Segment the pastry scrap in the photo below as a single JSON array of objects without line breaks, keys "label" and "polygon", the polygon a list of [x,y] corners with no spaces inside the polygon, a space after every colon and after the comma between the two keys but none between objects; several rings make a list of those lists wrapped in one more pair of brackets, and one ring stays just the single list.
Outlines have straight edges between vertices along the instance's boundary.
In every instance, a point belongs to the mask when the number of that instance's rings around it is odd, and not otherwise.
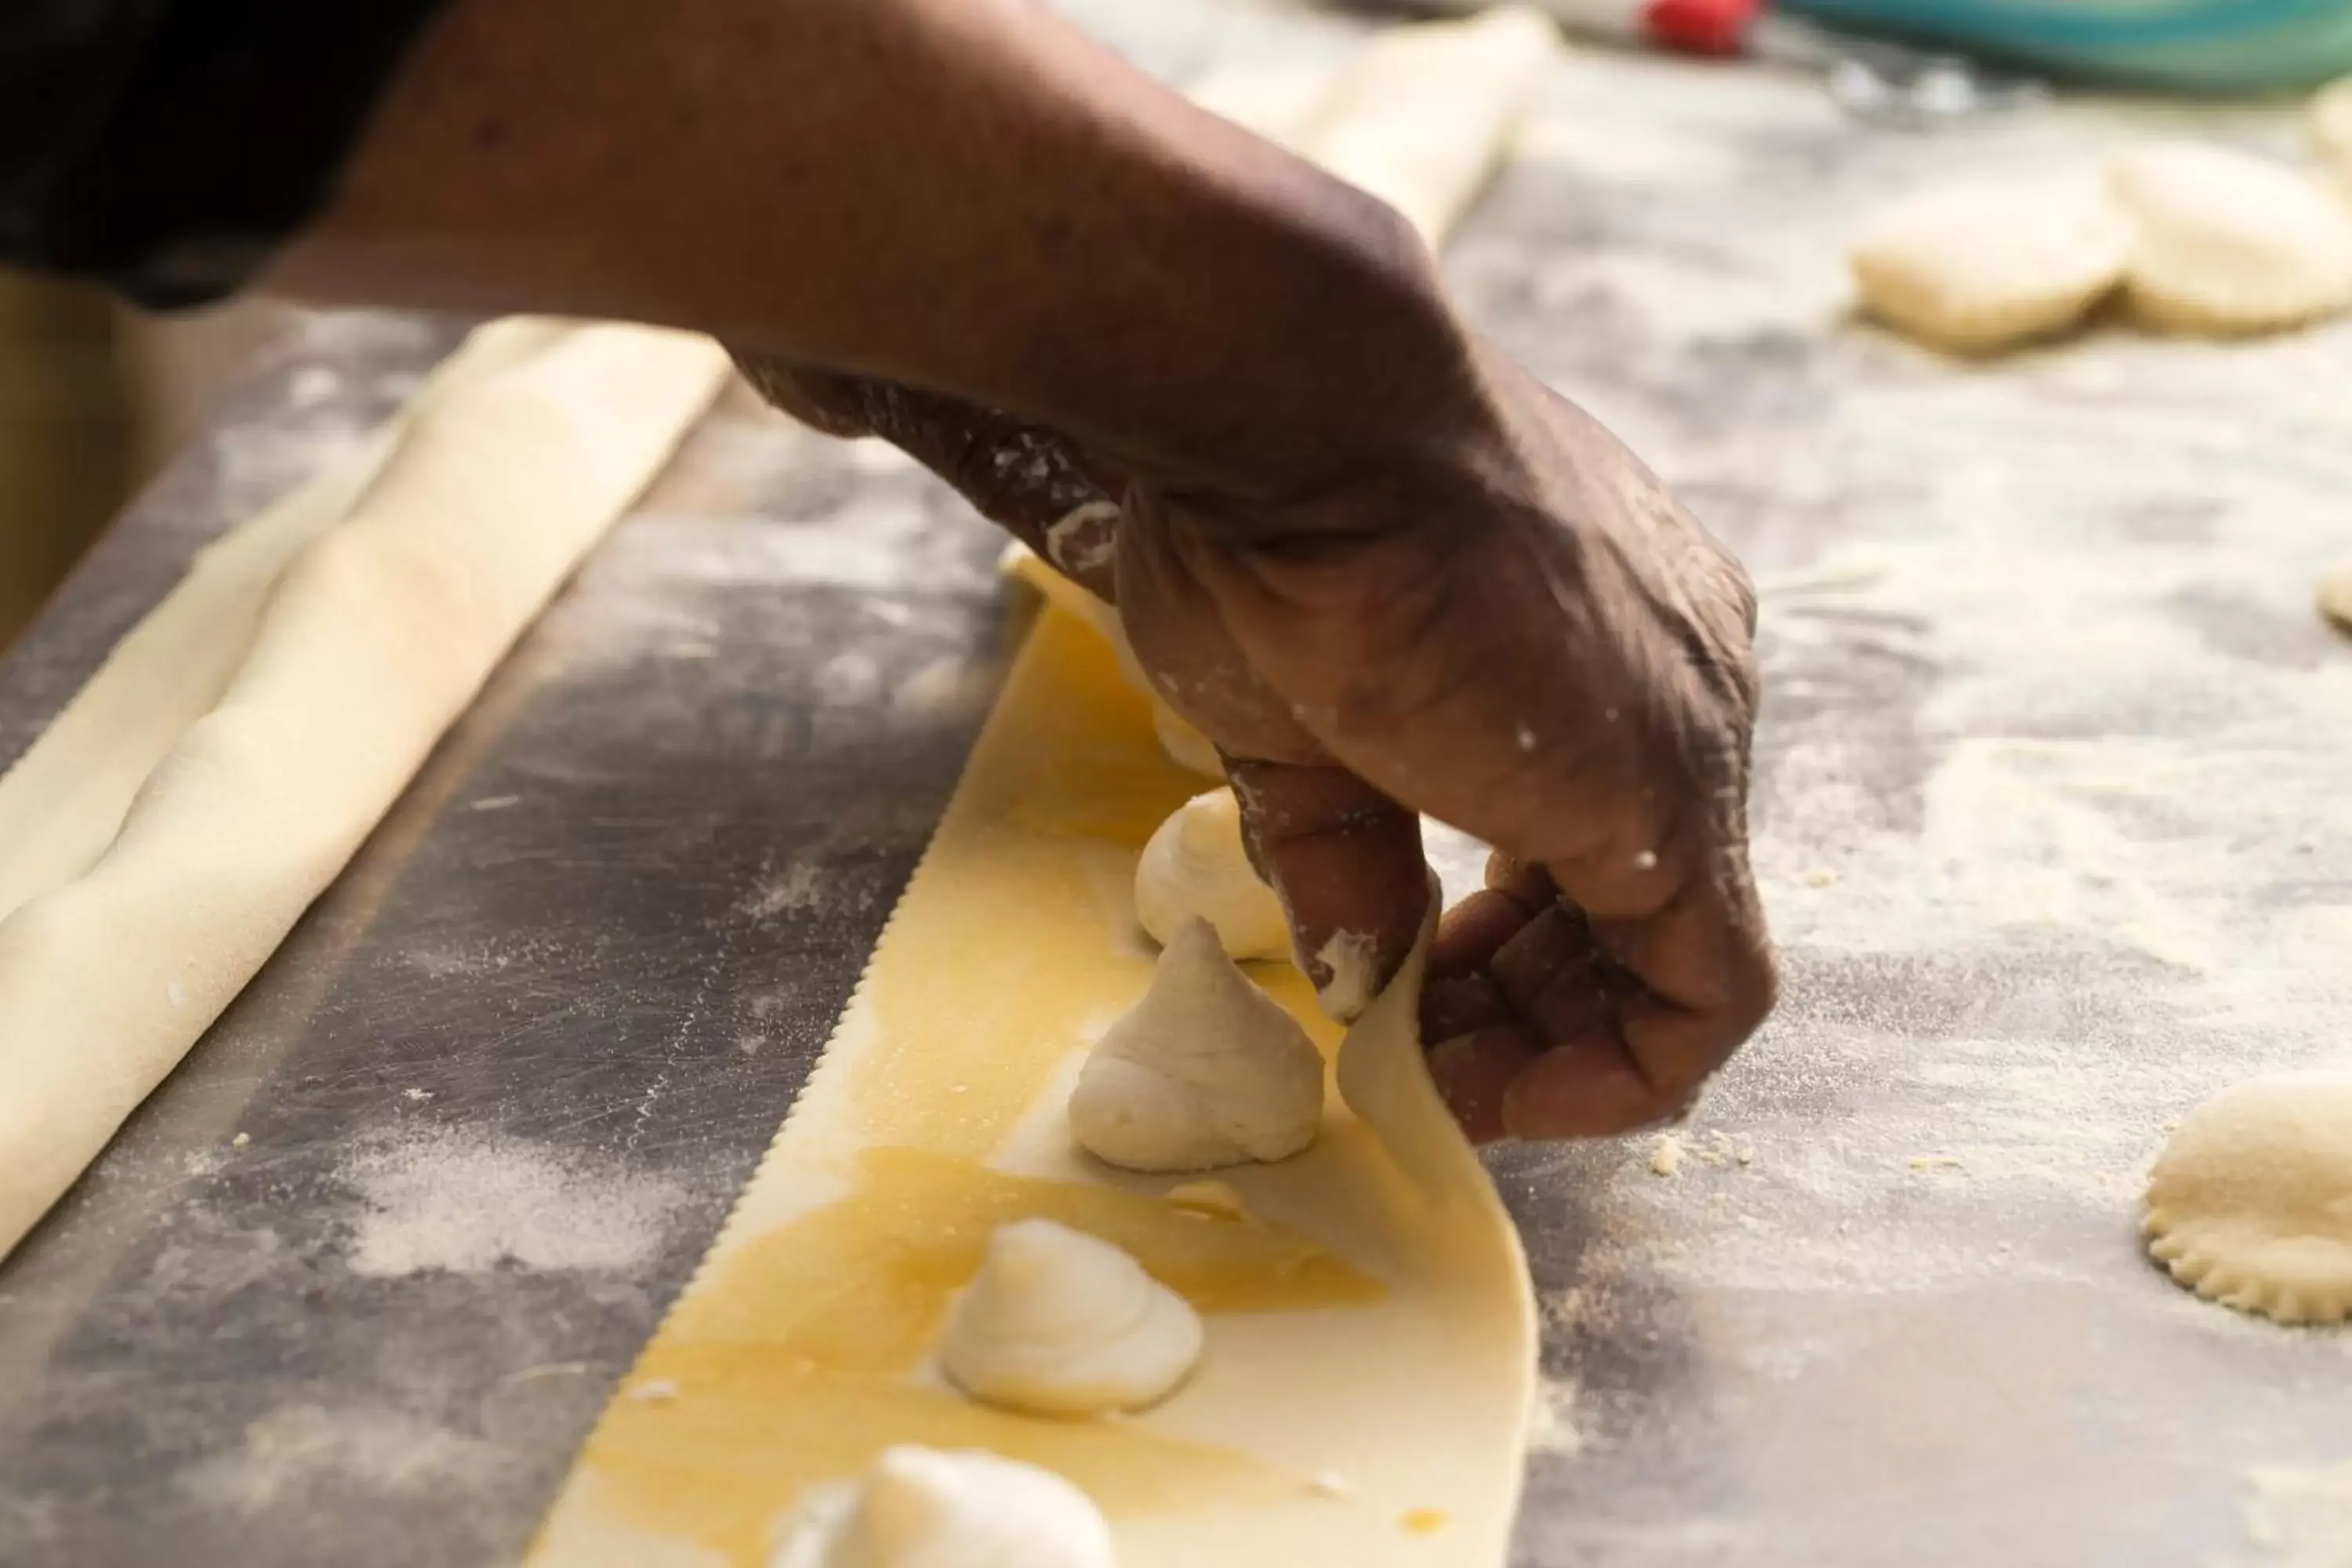
[{"label": "pastry scrap", "polygon": [[1198,795],[1172,814],[1152,835],[1139,858],[1135,886],[1136,914],[1146,931],[1165,947],[1195,917],[1213,926],[1225,952],[1236,960],[1286,959],[1292,951],[1287,919],[1273,890],[1258,877],[1244,847],[1238,801],[1229,787]]},{"label": "pastry scrap", "polygon": [[2180,1282],[2208,1300],[2286,1323],[2336,1324],[2352,1317],[2352,1071],[2308,1071],[2274,1075],[2233,1087],[2203,1104],[2182,1122],[2154,1167],[2146,1198],[2145,1226],[2151,1253]]},{"label": "pastry scrap", "polygon": [[2110,184],[2137,225],[2137,236],[2126,273],[2126,285],[2137,310],[2155,324],[2179,331],[2230,334],[2288,328],[2331,315],[2352,304],[2352,208],[2319,184],[2290,169],[2242,152],[2176,141],[2151,144],[2119,154],[2109,164]]},{"label": "pastry scrap", "polygon": [[1087,1416],[1147,1409],[1165,1399],[1189,1377],[1202,1352],[1204,1333],[1200,1318],[1184,1300],[1151,1278],[1131,1256],[1111,1244],[1047,1219],[1029,1219],[1004,1226],[995,1232],[980,1272],[951,1310],[939,1347],[940,1368],[956,1386],[981,1403],[1035,1415]]},{"label": "pastry scrap", "polygon": [[2094,180],[2082,177],[2021,186],[1973,183],[1928,191],[1898,203],[1866,223],[1851,245],[1849,258],[1865,310],[1915,337],[1945,348],[1973,353],[1997,350],[2068,329],[2122,280],[2132,249],[2132,223],[2112,196]]},{"label": "pastry scrap", "polygon": [[1052,1471],[988,1453],[899,1446],[886,1449],[865,1477],[810,1488],[785,1523],[768,1568],[1114,1568],[1113,1541],[1107,1521],[1085,1493]]},{"label": "pastry scrap", "polygon": [[1162,952],[1148,992],[1105,1035],[1090,1054],[1069,1101],[1069,1123],[1078,1144],[1114,1167],[1146,1173],[1198,1172],[1254,1161],[1276,1162],[1298,1153],[1313,1142],[1320,1123],[1324,1088],[1323,1060],[1299,1024],[1249,980],[1225,953],[1210,924],[1196,917],[1186,921]]}]

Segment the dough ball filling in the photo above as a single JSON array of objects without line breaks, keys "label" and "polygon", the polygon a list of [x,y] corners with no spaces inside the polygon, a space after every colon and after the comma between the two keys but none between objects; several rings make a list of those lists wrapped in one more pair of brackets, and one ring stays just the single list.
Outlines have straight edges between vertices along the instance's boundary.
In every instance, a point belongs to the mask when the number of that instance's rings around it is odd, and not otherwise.
[{"label": "dough ball filling", "polygon": [[938,1350],[940,1369],[953,1384],[982,1403],[1030,1415],[1088,1416],[1147,1408],[1167,1398],[1190,1376],[1203,1349],[1203,1325],[1188,1302],[1150,1277],[1134,1258],[1116,1246],[1049,1220],[1030,1219],[1005,1226],[995,1232],[980,1272],[951,1310]]},{"label": "dough ball filling", "polygon": [[2198,1108],[2181,1123],[2153,1169],[2147,1194],[2145,1226],[2151,1253],[2181,1283],[2209,1300],[2287,1323],[2336,1323],[2352,1317],[2352,1071],[2278,1074],[2231,1088]]},{"label": "dough ball filling", "polygon": [[886,1449],[865,1477],[811,1488],[782,1528],[769,1568],[1114,1568],[1114,1546],[1108,1521],[1083,1491],[1053,1472],[987,1453],[899,1446]]},{"label": "dough ball filling", "polygon": [[1199,795],[1171,815],[1150,837],[1139,863],[1135,886],[1136,913],[1147,931],[1164,946],[1171,943],[1187,921],[1196,917],[1209,921],[1226,952],[1239,960],[1288,958],[1292,950],[1287,920],[1278,900],[1252,867],[1243,843],[1239,805],[1231,788]]},{"label": "dough ball filling", "polygon": [[1107,1031],[1082,1068],[1067,1110],[1076,1142],[1095,1156],[1124,1170],[1152,1173],[1196,1172],[1249,1162],[1276,1162],[1301,1152],[1318,1135],[1324,1100],[1324,1064],[1301,1025],[1248,980],[1223,951],[1207,921],[1193,916],[1173,933],[1142,999]]}]

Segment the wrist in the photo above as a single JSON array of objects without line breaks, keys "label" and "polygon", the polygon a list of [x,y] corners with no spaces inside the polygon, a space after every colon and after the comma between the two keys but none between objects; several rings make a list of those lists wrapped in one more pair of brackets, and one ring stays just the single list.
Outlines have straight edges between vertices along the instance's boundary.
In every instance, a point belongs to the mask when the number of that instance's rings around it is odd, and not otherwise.
[{"label": "wrist", "polygon": [[[1160,502],[1183,513],[1190,526],[1234,550],[1332,560],[1330,546],[1397,546],[1378,552],[1419,558],[1451,548],[1472,524],[1523,512],[1536,501],[1521,439],[1513,424],[1510,378],[1527,375],[1465,327],[1432,288],[1423,323],[1404,322],[1400,310],[1383,319],[1386,326],[1408,325],[1423,335],[1415,368],[1399,374],[1407,359],[1383,344],[1364,363],[1333,365],[1329,385],[1330,420],[1297,448],[1296,464],[1254,489],[1167,475],[1146,481]],[[1375,383],[1377,395],[1357,396],[1353,387]]]},{"label": "wrist", "polygon": [[[1144,484],[1240,518],[1310,510],[1320,497],[1360,488],[1370,476],[1441,467],[1491,424],[1479,345],[1451,307],[1426,244],[1394,208],[1302,163],[1295,163],[1246,222],[1275,231],[1262,253],[1238,264],[1203,253],[1212,286],[1197,295],[1202,321],[1173,330],[1214,333],[1232,342],[1232,354],[1185,391],[1171,386],[1143,428],[1146,438],[1114,459]],[[1197,419],[1187,446],[1167,441]],[[1201,412],[1192,416],[1174,405],[1181,395]]]}]

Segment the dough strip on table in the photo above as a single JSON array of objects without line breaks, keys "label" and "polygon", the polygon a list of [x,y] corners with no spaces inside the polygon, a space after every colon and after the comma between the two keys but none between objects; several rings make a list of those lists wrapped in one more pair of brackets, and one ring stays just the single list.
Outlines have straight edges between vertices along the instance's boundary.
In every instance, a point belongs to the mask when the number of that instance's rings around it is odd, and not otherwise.
[{"label": "dough strip on table", "polygon": [[354,453],[327,468],[283,500],[202,550],[173,591],[137,623],[18,761],[0,775],[0,918],[87,872],[114,838],[138,790],[180,734],[217,701],[248,652],[263,604],[291,557],[347,513],[375,476],[404,427],[455,392],[551,345],[567,328],[544,319],[515,318],[484,326],[433,374],[408,405]]},{"label": "dough strip on table", "polygon": [[1351,60],[1336,92],[1298,139],[1302,152],[1324,169],[1391,204],[1436,249],[1483,190],[1558,56],[1558,33],[1551,20],[1525,6],[1507,6],[1465,21],[1393,29],[1375,36]]},{"label": "dough strip on table", "polygon": [[74,840],[69,853],[0,851],[0,882],[23,900],[0,919],[0,1256],[16,1245],[267,961],[298,918],[343,868],[529,622],[666,460],[720,385],[728,361],[709,339],[636,326],[503,323],[480,331],[381,446],[214,549],[0,784],[0,808],[43,806],[42,827]]}]

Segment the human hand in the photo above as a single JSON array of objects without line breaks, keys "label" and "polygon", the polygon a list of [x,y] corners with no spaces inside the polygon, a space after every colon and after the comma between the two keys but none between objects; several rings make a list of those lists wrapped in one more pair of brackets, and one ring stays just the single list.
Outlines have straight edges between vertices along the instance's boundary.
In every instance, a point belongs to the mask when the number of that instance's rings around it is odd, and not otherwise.
[{"label": "human hand", "polygon": [[[269,266],[271,286],[316,300],[650,321],[784,355],[752,367],[775,399],[827,428],[892,438],[1121,613],[1162,694],[1220,745],[1310,973],[1342,1005],[1393,975],[1426,911],[1418,812],[1442,816],[1547,872],[1556,891],[1514,878],[1447,921],[1431,1004],[1438,1076],[1475,1131],[1539,1135],[1613,1131],[1676,1109],[1769,1006],[1772,972],[1740,843],[1753,684],[1738,574],[1607,434],[1463,332],[1420,237],[1385,205],[1179,98],[1041,5],[914,0],[804,7],[729,0],[621,8],[584,33],[565,0],[450,0],[408,51],[320,210]],[[1335,960],[1353,953],[1361,986],[1332,985]],[[878,380],[797,367],[866,366]]]},{"label": "human hand", "polygon": [[1091,589],[1117,596],[1132,642],[1164,695],[1224,752],[1257,859],[1289,909],[1302,962],[1320,986],[1351,945],[1382,984],[1417,937],[1429,900],[1418,815],[1434,815],[1500,847],[1487,886],[1441,921],[1423,1009],[1433,1077],[1473,1137],[1567,1137],[1621,1132],[1677,1113],[1770,1009],[1776,979],[1744,848],[1748,752],[1756,700],[1752,595],[1740,569],[1613,437],[1499,355],[1481,351],[1475,407],[1444,440],[1400,444],[1398,460],[1298,498],[1244,503],[1109,473],[1052,432],[931,395],[773,366],[751,368],[771,398],[829,430],[889,436]]},{"label": "human hand", "polygon": [[1746,855],[1745,812],[1758,684],[1752,657],[1754,596],[1738,565],[1608,431],[1497,353],[1480,360],[1484,410],[1451,453],[1264,516],[1223,516],[1174,497],[1129,494],[1118,542],[1121,616],[1166,696],[1223,747],[1261,857],[1285,897],[1310,963],[1331,931],[1366,932],[1388,972],[1415,933],[1425,905],[1415,812],[1435,816],[1499,847],[1488,883],[1441,922],[1423,1010],[1434,1078],[1474,1138],[1620,1133],[1677,1113],[1770,1010],[1777,982]]}]

